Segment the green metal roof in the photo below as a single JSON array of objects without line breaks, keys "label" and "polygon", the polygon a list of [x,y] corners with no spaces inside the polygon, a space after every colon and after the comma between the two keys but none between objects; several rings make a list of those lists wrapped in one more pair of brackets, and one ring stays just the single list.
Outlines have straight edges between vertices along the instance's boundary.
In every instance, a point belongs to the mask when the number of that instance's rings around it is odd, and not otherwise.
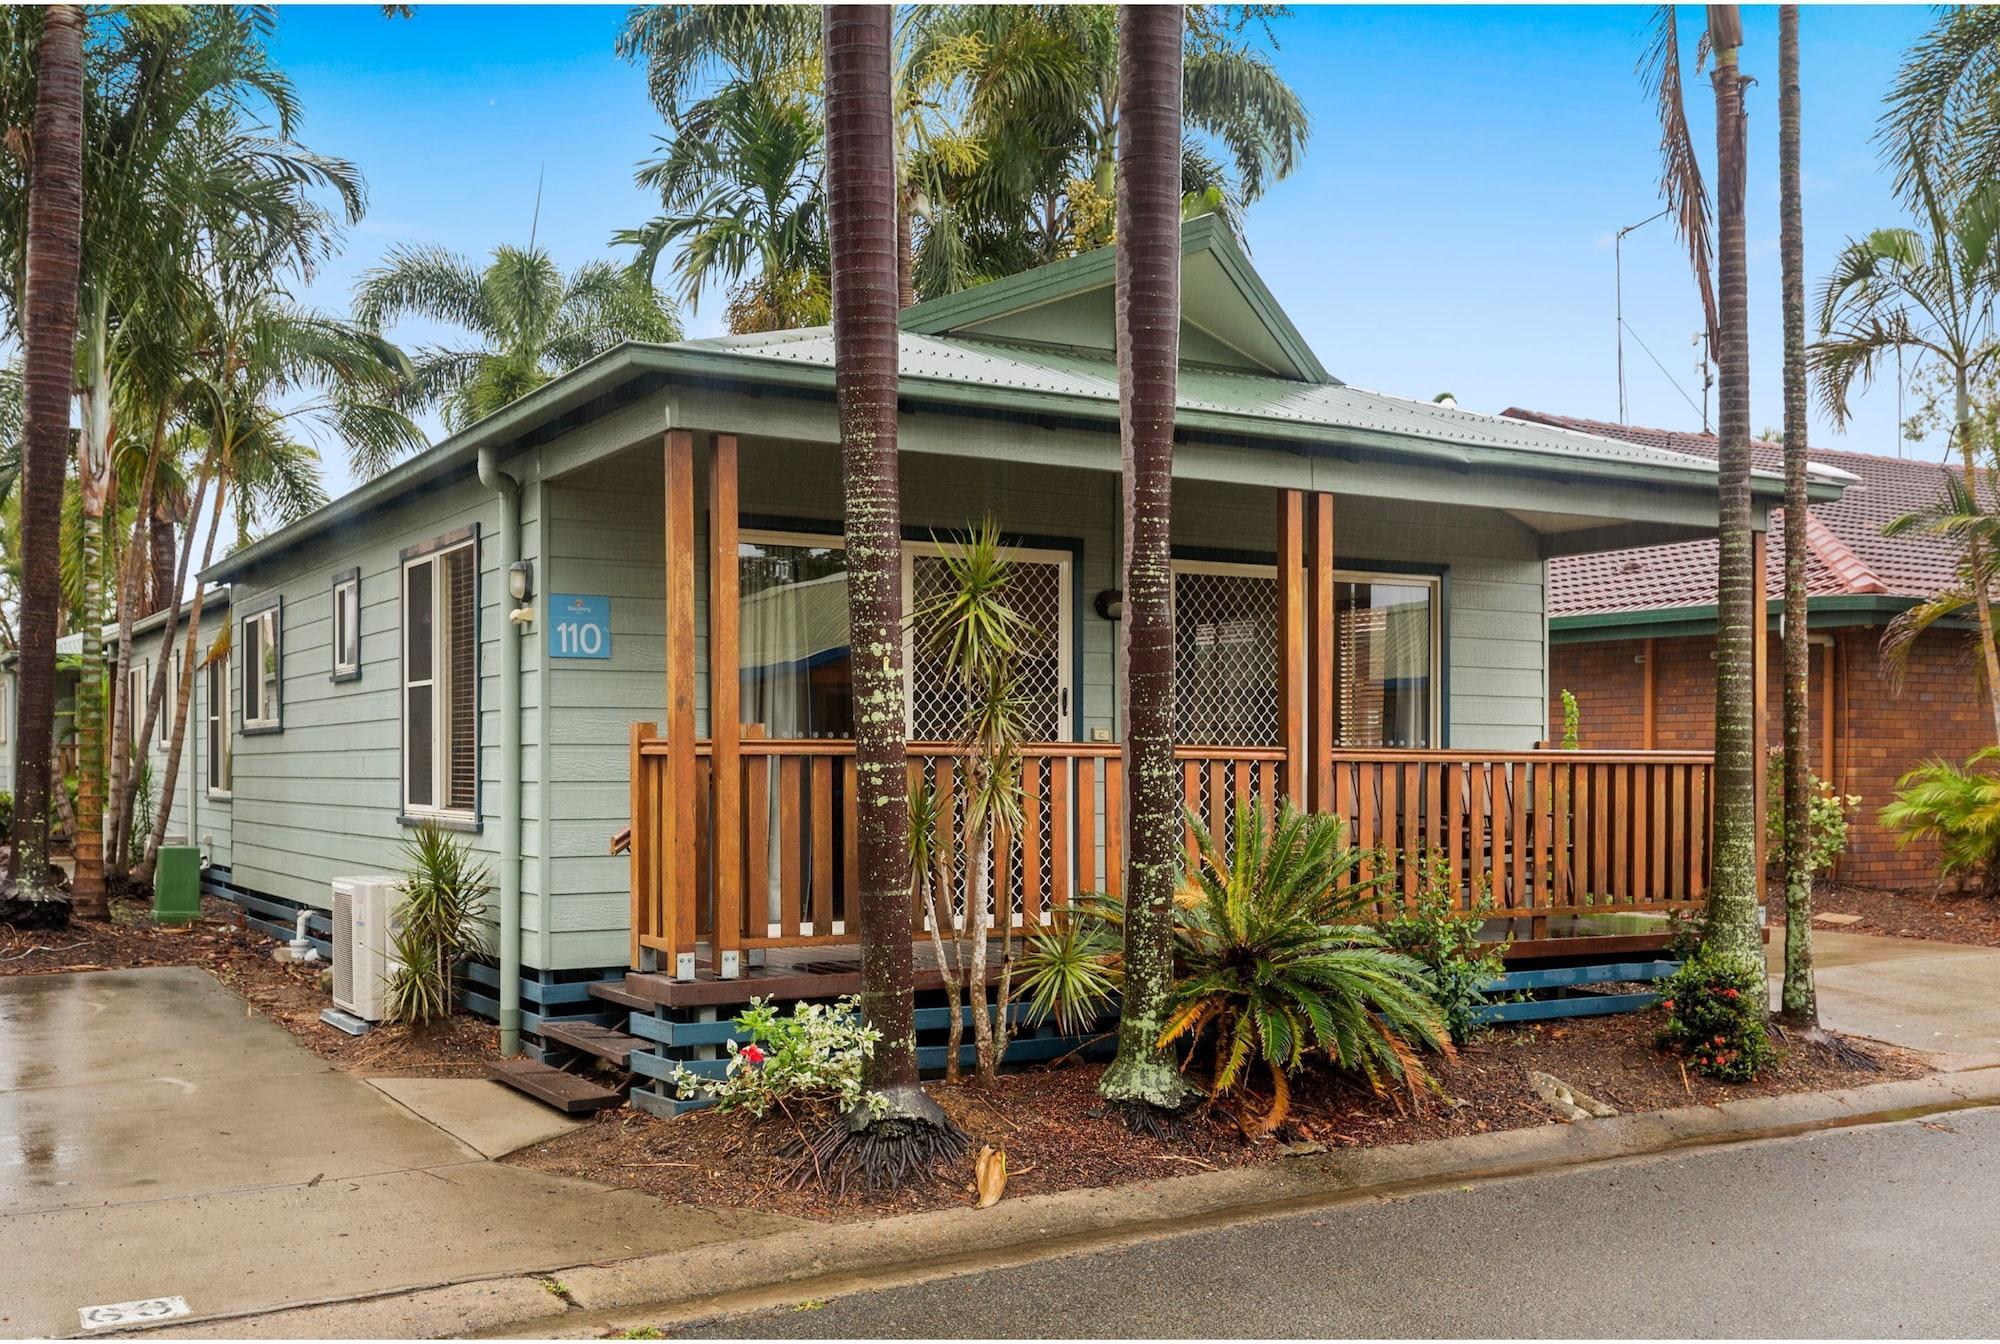
[{"label": "green metal roof", "polygon": [[[1224,363],[1188,360],[1179,374],[1177,426],[1185,437],[1257,442],[1300,454],[1365,453],[1462,470],[1489,469],[1555,476],[1550,507],[1560,509],[1559,478],[1586,478],[1681,491],[1714,489],[1713,460],[1592,434],[1373,392],[1339,382],[1326,373],[1220,221],[1205,217],[1185,225],[1183,259],[1199,258],[1199,303],[1183,306],[1201,341],[1230,356]],[[1119,414],[1117,374],[1103,308],[1116,257],[1108,247],[912,308],[902,314],[900,392],[912,405],[951,408],[977,414],[1057,417],[1116,429]],[[204,574],[212,582],[243,573],[263,560],[395,503],[406,494],[469,471],[482,445],[508,452],[529,449],[660,386],[691,381],[749,389],[783,387],[832,399],[834,348],[829,327],[651,345],[629,343],[607,351],[295,523],[214,563]],[[1080,304],[1082,309],[1046,308],[1041,325],[1062,332],[1064,343],[1019,338],[1048,304]],[[1782,499],[1782,475],[1757,471],[1752,491],[1769,503]],[[1839,498],[1840,484],[1816,481],[1808,490],[1815,500]]]}]

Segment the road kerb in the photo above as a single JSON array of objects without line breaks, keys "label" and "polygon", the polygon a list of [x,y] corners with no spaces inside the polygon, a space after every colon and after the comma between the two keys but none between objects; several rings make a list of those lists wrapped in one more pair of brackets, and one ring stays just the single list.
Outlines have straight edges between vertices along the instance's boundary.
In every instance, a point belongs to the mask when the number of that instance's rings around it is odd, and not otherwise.
[{"label": "road kerb", "polygon": [[657,1324],[1005,1266],[1054,1254],[1087,1251],[1362,1199],[1390,1197],[1600,1163],[2000,1105],[2000,1069],[1934,1075],[1831,1092],[1757,1098],[1392,1146],[1331,1151],[1256,1166],[1006,1200],[991,1209],[956,1208],[857,1223],[813,1224],[760,1237],[558,1271],[568,1309],[521,1315],[524,1302],[546,1303],[545,1275],[492,1278],[470,1299],[465,1284],[436,1284],[344,1302],[316,1303],[234,1317],[184,1318],[149,1334],[215,1337],[378,1336],[390,1321],[410,1336],[571,1334],[631,1323]]}]

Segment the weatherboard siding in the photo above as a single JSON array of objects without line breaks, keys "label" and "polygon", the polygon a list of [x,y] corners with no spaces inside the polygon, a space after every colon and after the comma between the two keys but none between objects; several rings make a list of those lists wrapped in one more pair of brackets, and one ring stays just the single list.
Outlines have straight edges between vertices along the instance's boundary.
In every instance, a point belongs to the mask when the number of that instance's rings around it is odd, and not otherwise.
[{"label": "weatherboard siding", "polygon": [[[281,729],[245,733],[241,720],[244,673],[241,656],[232,657],[229,675],[234,756],[227,860],[235,883],[246,889],[326,908],[334,876],[402,872],[410,827],[402,822],[401,550],[477,523],[479,531],[478,829],[461,837],[489,866],[498,860],[500,638],[517,636],[507,618],[506,578],[499,563],[497,499],[470,475],[409,497],[399,505],[235,577],[233,643],[240,656],[242,612],[255,612],[273,595],[281,597]],[[544,921],[540,896],[539,691],[537,644],[523,639],[523,926],[536,930]],[[332,585],[336,573],[360,570],[360,678],[332,681]],[[523,490],[523,556],[534,559],[539,490],[532,482]]]}]

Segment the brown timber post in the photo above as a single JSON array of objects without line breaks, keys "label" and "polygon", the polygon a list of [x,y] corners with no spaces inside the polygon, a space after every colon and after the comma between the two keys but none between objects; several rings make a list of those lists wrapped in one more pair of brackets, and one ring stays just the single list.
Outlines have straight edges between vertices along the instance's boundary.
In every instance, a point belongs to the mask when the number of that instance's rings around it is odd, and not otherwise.
[{"label": "brown timber post", "polygon": [[1760,530],[1752,532],[1752,560],[1751,627],[1754,636],[1753,655],[1754,702],[1753,728],[1755,745],[1754,770],[1755,825],[1754,834],[1756,883],[1759,901],[1763,902],[1768,855],[1767,822],[1769,783],[1769,647],[1767,578],[1768,572],[1768,532]]},{"label": "brown timber post", "polygon": [[1307,682],[1307,615],[1303,491],[1283,488],[1277,492],[1277,683],[1279,707],[1279,744],[1285,752],[1283,796],[1295,806],[1304,809],[1311,804],[1310,753],[1305,703]]},{"label": "brown timber post", "polygon": [[1643,732],[1642,743],[1644,750],[1655,750],[1657,746],[1656,719],[1656,640],[1649,637],[1643,641],[1643,669],[1642,700]]},{"label": "brown timber post", "polygon": [[693,436],[689,430],[669,430],[665,437],[665,724],[667,763],[664,784],[662,881],[667,959],[663,969],[679,980],[695,978],[696,882],[696,786]]},{"label": "brown timber post", "polygon": [[1333,495],[1316,491],[1309,496],[1307,532],[1309,615],[1309,748],[1312,764],[1311,807],[1318,812],[1335,811],[1331,752],[1335,749],[1335,612]]},{"label": "brown timber post", "polygon": [[712,436],[709,481],[709,694],[713,799],[711,813],[712,833],[715,959],[718,975],[725,980],[738,977],[741,967],[740,937],[744,922],[742,867],[739,638],[740,628],[738,569],[738,482],[737,439],[732,433]]}]

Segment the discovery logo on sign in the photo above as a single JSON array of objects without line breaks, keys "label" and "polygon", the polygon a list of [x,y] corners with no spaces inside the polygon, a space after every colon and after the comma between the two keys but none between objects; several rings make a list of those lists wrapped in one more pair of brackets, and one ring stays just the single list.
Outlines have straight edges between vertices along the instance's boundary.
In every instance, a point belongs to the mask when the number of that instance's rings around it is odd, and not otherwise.
[{"label": "discovery logo on sign", "polygon": [[551,658],[607,660],[611,657],[610,602],[609,596],[550,594],[547,655]]}]

